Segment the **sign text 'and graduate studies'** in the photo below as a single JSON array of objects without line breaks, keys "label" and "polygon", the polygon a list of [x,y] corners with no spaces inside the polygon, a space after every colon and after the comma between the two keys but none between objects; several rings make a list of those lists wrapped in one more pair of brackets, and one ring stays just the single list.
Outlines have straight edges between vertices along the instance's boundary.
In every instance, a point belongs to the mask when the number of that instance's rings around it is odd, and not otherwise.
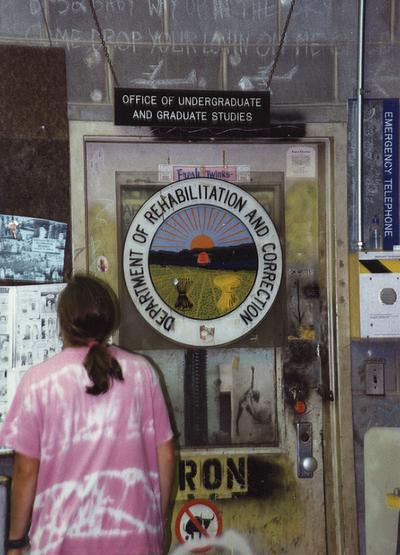
[{"label": "sign text 'and graduate studies'", "polygon": [[269,92],[263,92],[189,91],[169,90],[115,88],[115,125],[150,126],[209,127],[222,128],[234,126],[248,128],[261,128],[269,126]]}]

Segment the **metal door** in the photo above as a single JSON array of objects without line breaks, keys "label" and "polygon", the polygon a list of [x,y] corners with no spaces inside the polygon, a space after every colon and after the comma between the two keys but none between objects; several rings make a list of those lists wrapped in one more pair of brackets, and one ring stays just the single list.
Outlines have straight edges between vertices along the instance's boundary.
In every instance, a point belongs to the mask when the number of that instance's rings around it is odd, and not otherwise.
[{"label": "metal door", "polygon": [[[186,544],[232,530],[238,534],[253,555],[326,553],[323,451],[323,400],[329,401],[331,395],[326,385],[328,329],[326,291],[325,242],[326,163],[329,141],[176,142],[129,138],[89,138],[85,140],[88,270],[101,275],[118,290],[122,306],[122,323],[118,340],[123,347],[144,351],[161,371],[179,444],[179,461],[174,504],[171,520],[171,554],[180,543]],[[124,242],[132,220],[142,204],[154,193],[170,183],[196,176],[221,180],[240,187],[264,207],[279,233],[283,255],[283,277],[279,293],[266,317],[252,330],[228,345],[200,348],[177,344],[155,331],[137,312],[125,286],[122,268]],[[238,545],[228,551],[235,555],[240,552]]]}]

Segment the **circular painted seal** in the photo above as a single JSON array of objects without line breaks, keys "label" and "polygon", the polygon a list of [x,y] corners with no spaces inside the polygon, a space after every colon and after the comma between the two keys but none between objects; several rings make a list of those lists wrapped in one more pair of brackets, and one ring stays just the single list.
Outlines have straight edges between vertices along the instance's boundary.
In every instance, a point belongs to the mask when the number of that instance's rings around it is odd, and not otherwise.
[{"label": "circular painted seal", "polygon": [[231,183],[211,178],[192,178],[173,183],[160,190],[147,200],[133,219],[125,240],[123,259],[125,283],[134,304],[145,320],[155,329],[170,340],[184,345],[197,346],[221,345],[232,342],[250,332],[266,316],[276,297],[282,277],[282,253],[277,230],[265,209],[253,196]]}]

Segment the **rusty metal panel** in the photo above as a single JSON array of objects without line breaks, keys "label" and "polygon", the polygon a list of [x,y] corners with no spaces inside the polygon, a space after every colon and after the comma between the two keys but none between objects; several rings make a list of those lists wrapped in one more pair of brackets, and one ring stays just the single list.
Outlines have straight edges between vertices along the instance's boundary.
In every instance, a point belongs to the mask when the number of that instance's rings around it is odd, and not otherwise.
[{"label": "rusty metal panel", "polygon": [[[161,371],[180,448],[180,460],[177,479],[178,490],[171,520],[171,554],[178,545],[175,527],[178,514],[188,501],[207,499],[215,504],[222,516],[224,530],[233,530],[248,542],[253,555],[272,553],[326,553],[325,536],[324,502],[322,414],[322,396],[329,402],[331,394],[322,374],[321,365],[326,365],[326,303],[321,276],[321,254],[324,261],[325,214],[324,210],[324,147],[319,144],[257,143],[213,145],[205,143],[189,144],[141,142],[106,145],[91,143],[88,147],[88,247],[89,267],[119,289],[122,304],[131,302],[121,286],[120,253],[122,249],[124,220],[129,223],[136,205],[150,189],[164,184],[163,172],[168,173],[171,167],[201,165],[231,169],[234,159],[243,183],[239,183],[264,201],[284,240],[285,264],[285,288],[278,315],[268,325],[273,329],[283,324],[283,333],[268,329],[258,344],[249,336],[244,344],[237,342],[227,347],[208,349],[200,365],[207,367],[193,373],[196,356],[167,341],[152,330],[153,338],[145,331],[144,336],[150,339],[141,347]],[[318,466],[311,477],[299,479],[297,473],[297,442],[296,423],[312,421],[312,454]],[[191,399],[190,379],[200,379],[199,399],[205,399],[199,418],[193,409],[189,425],[187,397]],[[121,334],[122,344],[130,349],[146,326],[139,320],[124,321],[129,330]],[[98,263],[102,255],[108,260],[107,271]],[[294,412],[298,402],[306,408],[304,413]],[[272,348],[268,338],[273,338]]]}]

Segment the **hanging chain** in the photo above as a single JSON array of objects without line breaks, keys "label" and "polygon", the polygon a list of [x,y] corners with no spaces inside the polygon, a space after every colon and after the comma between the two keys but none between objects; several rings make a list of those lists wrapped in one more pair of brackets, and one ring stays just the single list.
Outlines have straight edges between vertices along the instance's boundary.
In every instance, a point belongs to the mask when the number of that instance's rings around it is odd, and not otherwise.
[{"label": "hanging chain", "polygon": [[43,19],[45,24],[47,34],[49,42],[50,47],[52,47],[53,46],[50,32],[48,23],[45,12],[43,7],[42,0],[39,0],[39,2]]},{"label": "hanging chain", "polygon": [[[294,8],[296,0],[291,0],[291,4],[289,9],[283,30],[281,36],[278,48],[276,52],[270,72],[268,77],[266,86],[267,90],[269,90],[274,73],[283,47],[287,31]],[[98,31],[107,62],[109,66],[116,86],[119,87],[119,83],[111,60],[107,46],[104,39],[103,33],[101,29],[97,15],[93,4],[93,0],[89,0],[89,3],[94,20]]]},{"label": "hanging chain", "polygon": [[270,85],[277,65],[281,52],[284,42],[286,34],[289,24],[293,11],[296,0],[291,0],[291,4],[289,9],[285,23],[280,40],[278,48],[276,52],[270,73],[268,77],[266,88],[270,91]]},{"label": "hanging chain", "polygon": [[105,42],[102,30],[100,26],[98,18],[93,4],[93,0],[89,0],[89,3],[91,10],[100,38],[101,42],[107,62],[111,71],[116,87],[119,87],[119,83],[111,60],[107,46]]}]

